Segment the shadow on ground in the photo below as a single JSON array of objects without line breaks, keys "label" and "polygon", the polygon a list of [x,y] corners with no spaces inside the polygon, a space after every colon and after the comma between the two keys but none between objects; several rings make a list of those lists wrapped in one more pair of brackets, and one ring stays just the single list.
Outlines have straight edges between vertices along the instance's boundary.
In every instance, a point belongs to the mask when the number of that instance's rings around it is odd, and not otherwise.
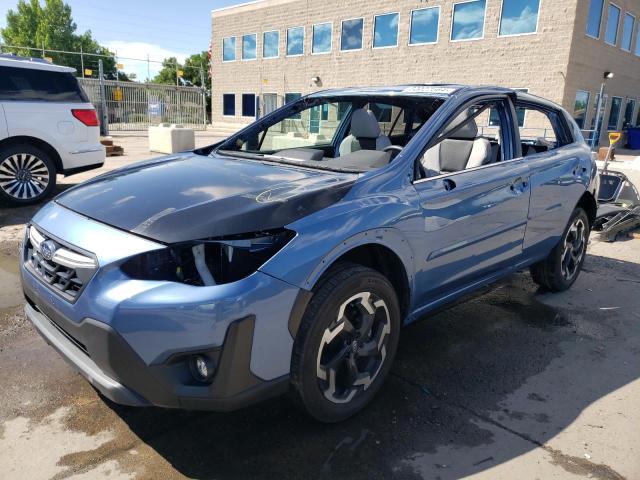
[{"label": "shadow on ground", "polygon": [[[605,310],[574,304],[555,310],[538,302],[539,295],[527,274],[517,274],[491,292],[405,328],[393,372],[374,402],[363,413],[339,425],[320,425],[297,411],[287,399],[276,399],[239,412],[227,414],[127,408],[108,403],[136,435],[186,477],[203,478],[459,478],[511,460],[541,446],[566,427],[589,405],[637,378],[639,349],[628,348],[629,340],[638,345],[637,321],[625,311]],[[622,478],[610,468],[548,449],[551,461],[569,471],[594,478]],[[640,281],[640,265],[591,256],[588,263],[593,269],[614,268]],[[514,406],[508,399],[516,392],[525,399]],[[630,368],[622,368],[619,362],[631,362]],[[578,282],[574,289],[587,290]]]}]

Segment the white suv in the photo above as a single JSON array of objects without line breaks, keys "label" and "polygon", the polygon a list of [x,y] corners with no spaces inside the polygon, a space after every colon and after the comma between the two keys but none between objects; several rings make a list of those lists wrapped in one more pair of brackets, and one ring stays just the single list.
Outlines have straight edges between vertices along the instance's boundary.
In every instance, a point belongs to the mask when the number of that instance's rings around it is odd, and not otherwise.
[{"label": "white suv", "polygon": [[51,64],[43,60],[31,59],[9,55],[0,55],[0,201],[15,205],[22,205],[35,203],[47,197],[55,188],[57,173],[66,176],[102,166],[105,158],[105,148],[100,143],[98,118],[95,109],[73,75],[75,69]]}]

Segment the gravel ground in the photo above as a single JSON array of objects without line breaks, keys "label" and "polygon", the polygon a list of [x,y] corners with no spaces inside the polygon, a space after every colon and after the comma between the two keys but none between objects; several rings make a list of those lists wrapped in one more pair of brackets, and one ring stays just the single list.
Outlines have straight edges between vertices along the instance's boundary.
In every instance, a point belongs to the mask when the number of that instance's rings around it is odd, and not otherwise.
[{"label": "gravel ground", "polygon": [[[294,409],[287,398],[276,399],[242,411],[226,414],[118,407],[102,398],[48,346],[24,318],[17,272],[17,251],[24,224],[36,209],[0,209],[0,470],[2,479],[298,478],[308,478],[549,479],[571,478],[640,479],[640,267],[640,239],[607,244],[593,236],[585,269],[572,289],[558,296],[538,291],[526,273],[514,275],[491,290],[406,328],[403,334],[395,367],[378,397],[363,413],[340,425],[319,425]],[[146,157],[144,138],[118,138],[129,155],[108,160],[106,169]],[[60,188],[78,180],[71,176]],[[203,145],[211,139],[200,137]]]}]

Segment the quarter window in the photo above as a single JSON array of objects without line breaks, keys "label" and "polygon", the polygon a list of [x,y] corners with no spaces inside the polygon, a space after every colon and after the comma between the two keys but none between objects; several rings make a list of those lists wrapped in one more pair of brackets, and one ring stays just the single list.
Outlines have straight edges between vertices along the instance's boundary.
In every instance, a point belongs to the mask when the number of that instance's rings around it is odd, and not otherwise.
[{"label": "quarter window", "polygon": [[573,117],[580,129],[584,129],[587,111],[589,106],[590,94],[589,92],[579,90],[576,93],[574,108]]},{"label": "quarter window", "polygon": [[223,94],[223,116],[235,116],[235,94]]},{"label": "quarter window", "polygon": [[456,41],[478,39],[482,38],[484,34],[484,25],[486,5],[486,0],[473,0],[465,2],[454,4],[451,36],[451,40]]},{"label": "quarter window", "polygon": [[621,44],[621,48],[626,51],[631,51],[632,45],[632,38],[634,27],[635,21],[635,17],[628,13],[626,13],[624,19],[622,38]]},{"label": "quarter window", "polygon": [[287,30],[287,56],[296,56],[304,54],[304,27],[294,27]]},{"label": "quarter window", "polygon": [[236,37],[229,37],[223,39],[223,61],[227,62],[236,60]]},{"label": "quarter window", "polygon": [[256,98],[255,94],[242,94],[242,117],[256,117]]},{"label": "quarter window", "polygon": [[388,14],[375,16],[374,21],[374,29],[373,48],[395,47],[398,43],[398,32],[399,14],[397,13]]},{"label": "quarter window", "polygon": [[268,32],[263,32],[263,58],[277,58],[279,55],[279,45],[280,35],[279,31],[272,31]]},{"label": "quarter window", "polygon": [[620,15],[620,8],[612,4],[609,5],[608,14],[607,25],[605,33],[605,43],[615,46],[617,44],[618,34]]},{"label": "quarter window", "polygon": [[257,57],[257,34],[249,34],[247,35],[243,35],[242,40],[242,60],[255,60]]},{"label": "quarter window", "polygon": [[312,47],[312,53],[316,54],[327,53],[331,52],[332,48],[332,23],[323,23],[321,24],[317,24],[313,26]]},{"label": "quarter window", "polygon": [[359,19],[343,20],[341,28],[341,51],[360,50],[363,46],[363,31],[364,19],[360,18]]},{"label": "quarter window", "polygon": [[438,34],[440,10],[440,7],[432,7],[412,11],[411,20],[410,37],[409,41],[410,45],[426,44],[431,43],[436,43],[438,39]]},{"label": "quarter window", "polygon": [[591,0],[590,2],[587,21],[586,30],[586,34],[597,39],[600,37],[600,31],[602,19],[604,0]]},{"label": "quarter window", "polygon": [[535,33],[537,30],[539,7],[540,0],[503,0],[499,34],[503,36],[518,35],[531,33]]},{"label": "quarter window", "polygon": [[609,131],[617,130],[621,112],[623,98],[619,97],[612,97],[611,109],[608,123],[607,127]]}]

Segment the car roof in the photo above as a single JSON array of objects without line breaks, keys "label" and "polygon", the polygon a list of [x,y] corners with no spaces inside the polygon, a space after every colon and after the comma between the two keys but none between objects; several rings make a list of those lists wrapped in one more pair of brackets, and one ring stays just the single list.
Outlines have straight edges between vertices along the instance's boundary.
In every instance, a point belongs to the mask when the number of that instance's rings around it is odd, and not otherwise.
[{"label": "car roof", "polygon": [[458,93],[467,93],[476,91],[480,94],[514,94],[520,100],[553,109],[562,109],[561,106],[549,100],[518,90],[504,87],[488,85],[437,84],[407,84],[403,85],[389,86],[354,87],[324,90],[310,94],[308,98],[321,98],[339,96],[347,96],[356,97],[360,96],[399,97],[434,97],[446,99]]},{"label": "car roof", "polygon": [[24,57],[8,54],[0,54],[0,66],[31,69],[49,71],[74,73],[76,71],[74,68],[53,64],[44,59]]}]

